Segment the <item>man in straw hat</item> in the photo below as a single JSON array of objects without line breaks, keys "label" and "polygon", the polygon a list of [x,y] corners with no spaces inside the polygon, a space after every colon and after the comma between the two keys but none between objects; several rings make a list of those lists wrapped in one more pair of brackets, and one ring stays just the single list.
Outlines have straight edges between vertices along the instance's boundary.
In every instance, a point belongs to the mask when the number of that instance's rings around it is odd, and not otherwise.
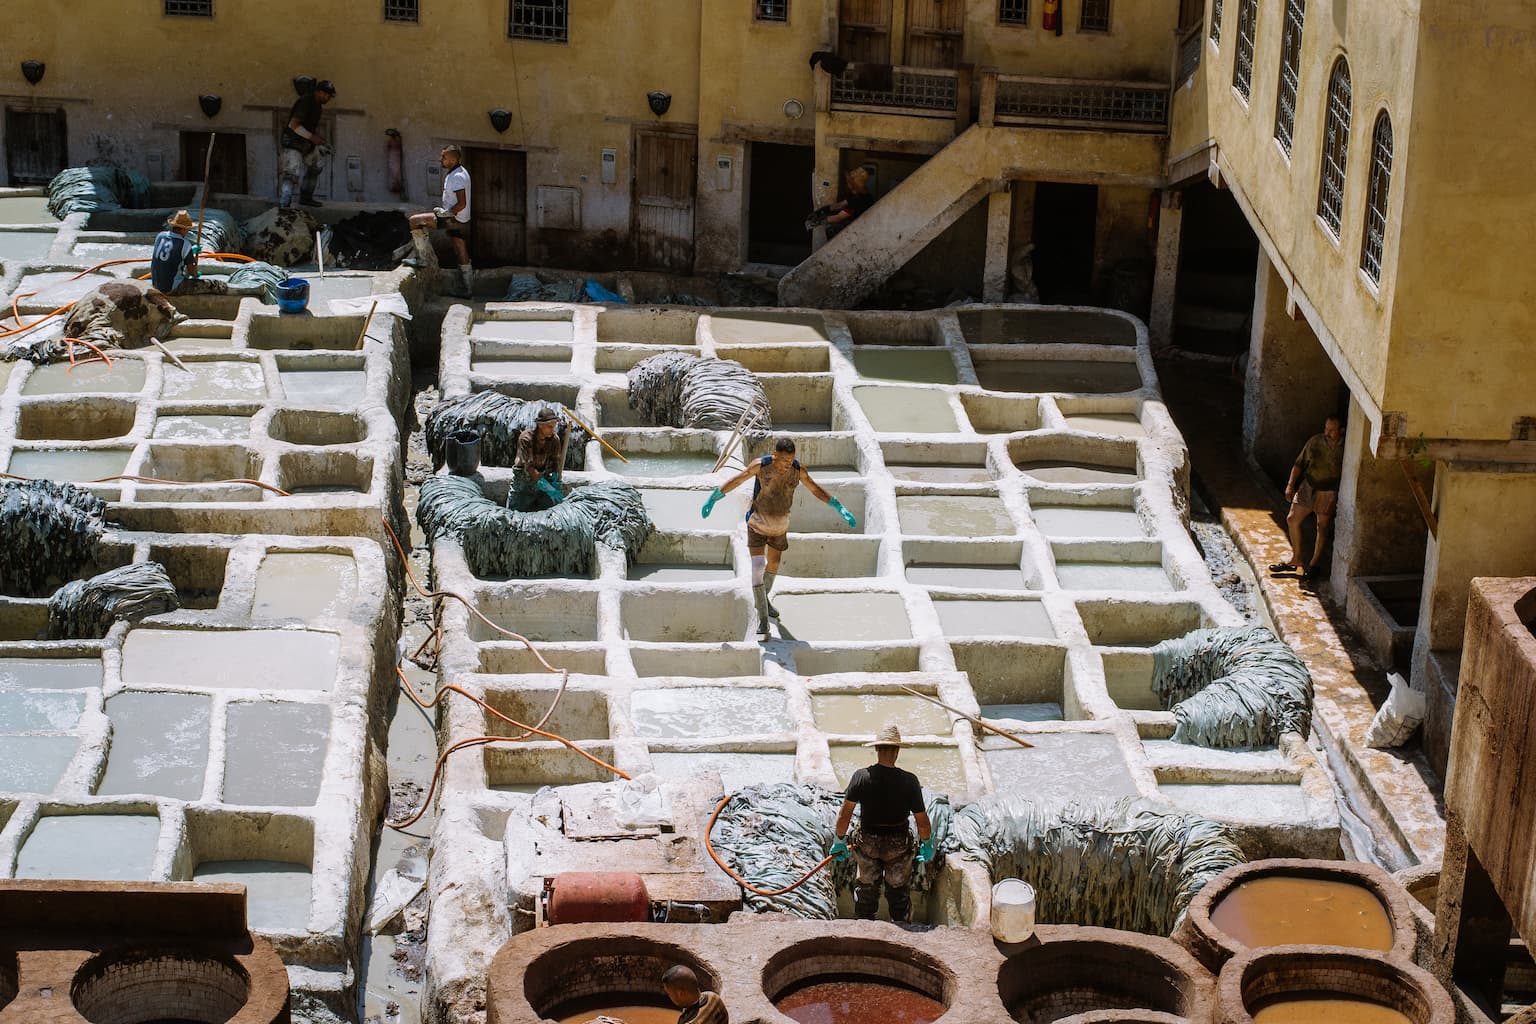
[{"label": "man in straw hat", "polygon": [[151,261],[151,280],[154,288],[166,294],[172,293],[190,276],[195,274],[200,247],[194,244],[187,236],[188,231],[195,227],[195,222],[187,210],[180,210],[167,220],[165,229],[155,238]]},{"label": "man in straw hat", "polygon": [[[916,852],[917,864],[933,860],[932,827],[926,812],[921,784],[915,775],[895,766],[902,743],[899,727],[887,724],[874,741],[863,746],[875,748],[877,763],[853,773],[835,825],[835,841],[829,852],[841,863],[852,850],[856,868],[854,892],[855,916],[860,919],[876,918],[882,879],[892,922],[908,922],[911,908],[909,888],[914,859],[908,816],[915,821],[920,844]],[[850,837],[848,832],[856,805],[860,816],[859,827]]]},{"label": "man in straw hat", "polygon": [[563,443],[557,430],[558,414],[552,407],[544,405],[537,414],[534,428],[522,430],[519,436],[512,485],[508,495],[507,508],[519,512],[539,511],[553,507],[561,494],[558,481],[562,467],[561,462]]}]

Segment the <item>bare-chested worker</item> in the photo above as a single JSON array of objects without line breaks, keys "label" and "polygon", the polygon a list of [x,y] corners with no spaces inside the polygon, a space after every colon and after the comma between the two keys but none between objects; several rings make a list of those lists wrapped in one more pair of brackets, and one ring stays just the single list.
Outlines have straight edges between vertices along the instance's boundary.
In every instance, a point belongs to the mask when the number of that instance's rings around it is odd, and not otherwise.
[{"label": "bare-chested worker", "polygon": [[716,502],[750,478],[755,480],[752,502],[746,517],[748,549],[752,559],[754,595],[760,635],[769,636],[771,618],[777,618],[777,612],[768,600],[784,551],[788,549],[789,518],[796,489],[802,481],[818,499],[825,502],[843,517],[850,528],[857,528],[857,519],[840,502],[816,483],[795,456],[796,446],[790,437],[781,437],[776,441],[774,452],[754,462],[714,492],[703,506],[702,513],[707,519]]}]

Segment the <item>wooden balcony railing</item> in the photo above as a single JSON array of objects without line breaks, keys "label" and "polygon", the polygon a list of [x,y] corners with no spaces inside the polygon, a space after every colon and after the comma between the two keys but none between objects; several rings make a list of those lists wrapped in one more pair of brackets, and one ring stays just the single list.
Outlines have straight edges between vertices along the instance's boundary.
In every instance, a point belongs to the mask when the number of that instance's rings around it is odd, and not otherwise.
[{"label": "wooden balcony railing", "polygon": [[872,88],[867,73],[861,73],[858,64],[831,80],[831,106],[833,110],[898,111],[912,115],[951,118],[955,116],[960,92],[959,72],[947,69],[892,66],[888,86],[883,82]]}]

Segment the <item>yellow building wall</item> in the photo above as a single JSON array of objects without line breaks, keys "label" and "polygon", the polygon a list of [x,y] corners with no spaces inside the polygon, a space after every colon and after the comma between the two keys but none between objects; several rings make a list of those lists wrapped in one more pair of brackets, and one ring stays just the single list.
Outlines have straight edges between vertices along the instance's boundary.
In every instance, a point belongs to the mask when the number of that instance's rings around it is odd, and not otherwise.
[{"label": "yellow building wall", "polygon": [[1111,7],[1110,32],[1078,31],[1079,0],[1067,0],[1060,7],[1065,16],[1062,36],[1041,28],[1043,0],[1030,0],[1027,26],[998,23],[998,0],[969,0],[966,17],[965,59],[979,67],[996,67],[1001,73],[1032,76],[1137,81],[1168,81],[1174,56],[1178,3],[1174,0],[1116,0]]}]

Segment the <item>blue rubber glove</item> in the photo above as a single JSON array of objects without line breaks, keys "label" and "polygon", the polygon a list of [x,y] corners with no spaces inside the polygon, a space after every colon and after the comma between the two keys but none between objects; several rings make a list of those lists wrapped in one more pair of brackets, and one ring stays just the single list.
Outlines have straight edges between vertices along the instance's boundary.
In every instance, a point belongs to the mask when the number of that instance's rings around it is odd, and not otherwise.
[{"label": "blue rubber glove", "polygon": [[933,861],[935,854],[932,839],[922,840],[916,858],[917,863],[927,863]]},{"label": "blue rubber glove", "polygon": [[846,842],[843,838],[836,838],[829,851],[829,856],[833,857],[837,862],[842,862],[847,860],[849,855],[849,849]]},{"label": "blue rubber glove", "polygon": [[716,488],[702,507],[702,515],[705,519],[709,517],[715,504],[725,496],[723,491],[718,488]]},{"label": "blue rubber glove", "polygon": [[557,504],[563,500],[564,496],[557,486],[553,485],[548,477],[542,477],[536,482],[535,487],[547,495]]},{"label": "blue rubber glove", "polygon": [[833,508],[844,520],[850,528],[857,528],[857,521],[854,515],[846,509],[836,497],[831,497],[828,501],[829,506]]}]

